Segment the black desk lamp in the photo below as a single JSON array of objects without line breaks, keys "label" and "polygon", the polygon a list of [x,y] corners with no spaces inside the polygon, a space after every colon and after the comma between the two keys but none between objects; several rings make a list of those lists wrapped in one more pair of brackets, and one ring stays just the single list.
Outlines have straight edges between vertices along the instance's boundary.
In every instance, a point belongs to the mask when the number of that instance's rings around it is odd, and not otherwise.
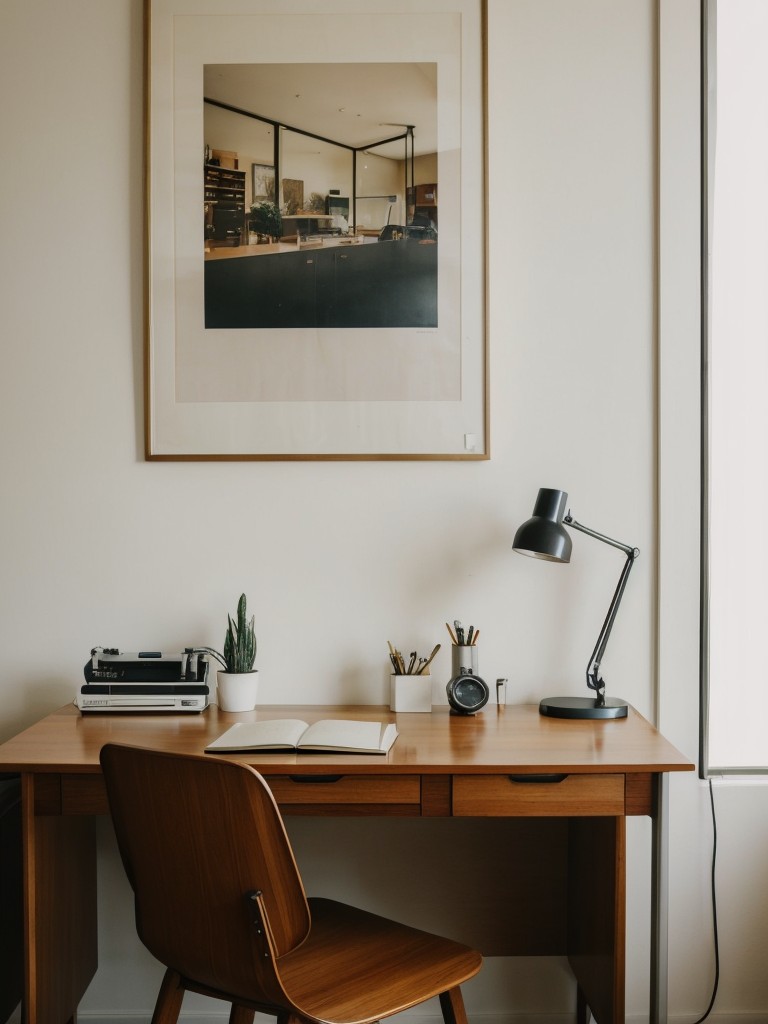
[{"label": "black desk lamp", "polygon": [[570,561],[572,540],[563,523],[621,550],[627,557],[595,647],[587,667],[586,679],[588,687],[596,692],[596,697],[566,697],[546,698],[540,702],[540,713],[551,717],[581,719],[623,718],[627,716],[628,704],[619,698],[605,698],[605,683],[600,676],[600,666],[632,566],[639,553],[638,549],[621,543],[588,528],[574,520],[569,513],[564,516],[568,495],[564,491],[540,487],[531,518],[519,527],[514,538],[513,550],[537,558],[566,563]]}]

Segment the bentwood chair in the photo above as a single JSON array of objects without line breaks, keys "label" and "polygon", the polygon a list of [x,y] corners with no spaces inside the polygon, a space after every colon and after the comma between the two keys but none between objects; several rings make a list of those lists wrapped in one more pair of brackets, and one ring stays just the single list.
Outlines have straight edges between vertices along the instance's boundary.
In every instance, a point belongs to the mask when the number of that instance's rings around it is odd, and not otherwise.
[{"label": "bentwood chair", "polygon": [[279,810],[263,778],[250,765],[203,756],[170,754],[110,743],[101,749],[101,759],[119,850],[134,894],[137,931],[143,944],[166,968],[152,1024],[176,1024],[186,989],[231,1002],[230,1024],[251,1024],[255,1010],[276,1016],[279,1024],[301,1021],[328,1024],[370,1024],[438,995],[445,1024],[467,1024],[460,985],[481,970],[481,955],[466,946],[328,899],[307,898]]}]

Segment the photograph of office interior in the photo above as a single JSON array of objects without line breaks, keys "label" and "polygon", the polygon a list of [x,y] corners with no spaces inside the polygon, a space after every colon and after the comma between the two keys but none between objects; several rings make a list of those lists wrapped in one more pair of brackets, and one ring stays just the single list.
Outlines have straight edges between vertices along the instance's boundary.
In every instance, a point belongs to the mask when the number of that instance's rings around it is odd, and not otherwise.
[{"label": "photograph of office interior", "polygon": [[204,124],[205,320],[207,328],[319,328],[438,327],[438,206],[437,67],[435,63],[298,63],[204,66]]},{"label": "photograph of office interior", "polygon": [[[668,967],[663,998],[667,1024],[694,1024],[707,1010],[719,965],[718,992],[706,1024],[765,1024],[768,1021],[768,787],[759,775],[701,778],[702,326],[702,0],[486,0],[484,259],[460,260],[483,299],[487,345],[488,459],[146,459],[147,195],[146,195],[145,0],[2,0],[0,4],[2,373],[0,373],[0,745],[62,712],[81,755],[84,718],[71,705],[96,645],[177,653],[192,643],[220,648],[227,612],[244,591],[256,622],[259,707],[384,708],[389,716],[389,640],[406,655],[442,644],[430,666],[434,713],[412,715],[392,749],[448,715],[451,645],[445,626],[456,619],[480,628],[478,671],[491,689],[489,704],[472,720],[485,748],[499,721],[550,696],[586,694],[585,669],[621,567],[622,553],[580,534],[568,565],[528,558],[511,550],[540,488],[562,488],[575,519],[639,549],[602,666],[608,693],[628,701],[634,716],[613,723],[578,722],[581,766],[604,755],[605,736],[619,766],[634,751],[615,738],[643,717],[698,770],[670,772],[667,809],[669,919],[660,956]],[[154,222],[160,242],[183,242],[196,286],[192,300],[173,266],[160,279],[161,296],[186,316],[164,358],[172,364],[189,322],[203,323],[202,268],[412,247],[441,263],[456,257],[448,244],[441,160],[419,150],[428,132],[410,101],[378,121],[414,123],[415,187],[435,184],[437,242],[378,241],[389,224],[409,226],[403,157],[375,191],[397,200],[364,200],[345,163],[275,163],[274,148],[243,139],[239,128],[255,119],[207,103],[184,174],[184,220]],[[526,913],[558,902],[551,886],[529,884],[521,821],[466,816],[285,816],[289,836],[308,891],[425,929],[459,936],[481,900],[503,932],[502,891],[526,894]],[[137,939],[132,899],[109,817],[91,816],[96,855],[87,864],[97,882],[98,963],[77,1006],[78,1024],[141,1024],[150,1021],[163,970]],[[567,955],[484,956],[482,971],[462,986],[470,1024],[574,1024],[577,987]],[[649,1024],[653,821],[643,813],[627,815],[621,848],[624,1024]],[[460,0],[193,0],[225,16],[259,5],[272,12],[294,9],[302,63],[322,63],[323,14],[445,12]],[[725,697],[712,714],[740,754],[745,737],[765,735],[763,658],[748,671],[733,668],[749,640],[764,648],[765,614],[725,650]],[[721,566],[753,568],[764,597],[764,500],[751,486],[719,488],[742,502]],[[213,237],[205,209],[206,165],[221,170],[234,158],[245,179],[237,241]],[[273,167],[280,242],[250,238],[255,187],[268,197]],[[191,992],[183,1000],[181,1024],[227,1024],[228,1007]],[[251,104],[213,94],[213,85],[197,80],[195,93],[304,129],[305,121],[269,101]],[[84,909],[69,916],[53,948],[57,964],[91,923]],[[35,842],[45,851],[56,828],[82,829],[87,815],[41,815]],[[149,714],[140,721],[141,743],[175,742],[180,726]],[[736,465],[746,439],[762,446],[750,469],[765,467],[765,432],[743,430],[725,454]],[[710,781],[717,818],[717,965],[711,914],[713,835]],[[598,864],[579,895],[583,907],[615,885]],[[71,903],[73,872],[31,881]],[[355,146],[361,140],[313,117],[306,130]],[[730,198],[743,198],[747,170],[765,183],[764,164],[742,161]],[[398,1024],[436,1024],[435,1004],[392,1017]],[[315,218],[305,253],[287,203]],[[411,401],[397,400],[386,414],[394,429],[406,428]],[[732,380],[736,399],[766,372],[752,368]],[[385,66],[398,62],[396,47],[365,37]],[[97,770],[77,760],[78,793],[98,782]],[[46,806],[66,798],[51,772],[42,781]],[[0,942],[0,959],[11,968],[14,943],[25,943],[18,930]],[[157,139],[152,162],[173,160],[171,138]],[[406,353],[393,363],[404,382],[418,377]],[[213,733],[206,714],[189,716],[184,729]],[[556,750],[557,719],[535,720]],[[356,328],[327,329],[331,343],[348,343]],[[40,1004],[29,1012],[44,1024],[73,1024],[47,1016]],[[290,365],[302,370],[307,346],[296,343]],[[203,401],[217,415],[244,402]],[[257,396],[252,404],[276,414],[274,396]],[[240,327],[210,331],[240,345]],[[304,415],[310,403],[303,395],[283,401]],[[497,678],[506,679],[506,705],[495,705]],[[349,201],[348,214],[325,211],[337,198]],[[496,768],[519,759],[511,743]],[[439,416],[458,400],[430,401]]]}]

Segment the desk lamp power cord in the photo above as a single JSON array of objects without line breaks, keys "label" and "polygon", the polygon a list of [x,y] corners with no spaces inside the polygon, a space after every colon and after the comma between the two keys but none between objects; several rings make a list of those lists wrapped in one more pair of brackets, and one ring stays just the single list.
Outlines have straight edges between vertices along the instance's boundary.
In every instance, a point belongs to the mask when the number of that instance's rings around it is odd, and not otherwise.
[{"label": "desk lamp power cord", "polygon": [[719,987],[720,961],[719,941],[717,911],[716,886],[717,834],[717,825],[713,791],[712,778],[708,780],[713,832],[713,841],[711,867],[711,893],[715,971],[712,995],[708,1006],[704,1014],[692,1024],[700,1024],[708,1018],[713,1008]]}]

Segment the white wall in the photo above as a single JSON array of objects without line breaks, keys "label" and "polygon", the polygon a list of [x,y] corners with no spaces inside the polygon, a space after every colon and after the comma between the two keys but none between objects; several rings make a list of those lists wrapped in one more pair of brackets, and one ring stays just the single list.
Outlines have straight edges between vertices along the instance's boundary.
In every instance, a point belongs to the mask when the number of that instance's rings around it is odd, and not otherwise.
[{"label": "white wall", "polygon": [[[486,677],[509,676],[511,701],[531,701],[555,690],[581,692],[586,662],[620,569],[615,551],[581,540],[567,569],[512,556],[510,541],[541,485],[567,488],[577,519],[641,548],[603,669],[610,689],[651,716],[659,702],[662,725],[692,758],[696,754],[696,544],[677,542],[682,509],[696,509],[695,393],[696,304],[695,139],[673,130],[687,174],[681,201],[661,206],[682,281],[663,293],[665,311],[678,310],[661,337],[662,369],[671,371],[669,390],[656,390],[653,0],[489,0],[489,254],[492,459],[485,463],[316,463],[150,464],[143,462],[141,1],[131,0],[5,0],[0,7],[0,88],[4,97],[0,172],[3,372],[0,376],[0,636],[3,654],[1,738],[71,699],[88,651],[94,644],[177,649],[190,642],[219,643],[224,614],[245,589],[256,615],[265,701],[318,702],[383,700],[387,675],[386,640],[424,649],[443,639],[443,622],[458,617],[482,626],[481,668]],[[725,790],[720,894],[724,921],[723,1010],[766,1017],[768,998],[756,951],[766,945],[766,915],[747,910],[765,903],[765,836],[754,828],[765,790]],[[681,1022],[701,1013],[709,995],[706,795],[693,777],[673,785],[671,1011]],[[128,898],[105,823],[101,841],[102,945],[99,971],[82,1007],[82,1018],[148,1014],[158,972],[136,943]],[[382,896],[349,866],[375,835],[375,851],[408,867],[402,826],[376,836],[374,824],[301,821],[291,827],[310,886],[375,906]],[[561,961],[492,961],[466,992],[471,1016],[555,1015],[570,1008],[571,982]],[[628,1017],[643,1020],[647,995],[648,822],[629,825]],[[698,3],[676,0],[662,5],[688,61],[669,61],[684,96],[668,117],[690,124]],[[674,420],[676,388],[689,400],[682,428],[657,457],[657,409]],[[438,679],[449,669],[445,649],[434,667]],[[190,1001],[187,1012],[207,1013],[207,1003]]]}]

